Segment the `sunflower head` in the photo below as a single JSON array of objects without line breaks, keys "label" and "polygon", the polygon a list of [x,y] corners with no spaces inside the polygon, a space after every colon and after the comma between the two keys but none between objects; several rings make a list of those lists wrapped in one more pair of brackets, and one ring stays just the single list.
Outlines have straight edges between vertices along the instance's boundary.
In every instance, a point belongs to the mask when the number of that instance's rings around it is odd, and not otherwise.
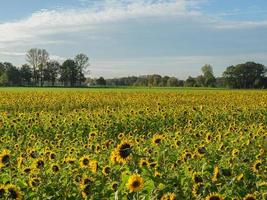
[{"label": "sunflower head", "polygon": [[150,164],[149,163],[146,159],[141,159],[139,162],[139,166],[142,167],[146,167]]},{"label": "sunflower head", "polygon": [[2,199],[4,199],[6,193],[5,186],[1,184],[0,187],[0,199],[4,198]]},{"label": "sunflower head", "polygon": [[10,151],[6,149],[4,149],[0,155],[0,167],[3,166],[7,166],[9,164],[10,160]]},{"label": "sunflower head", "polygon": [[57,164],[53,164],[51,168],[53,173],[55,173],[59,172],[60,168]]},{"label": "sunflower head", "polygon": [[144,182],[142,177],[138,174],[135,174],[131,176],[128,181],[127,185],[128,189],[132,192],[136,192],[140,191],[143,187]]},{"label": "sunflower head", "polygon": [[162,142],[164,138],[162,135],[156,134],[154,136],[153,134],[152,143],[152,144],[156,145],[160,145]]},{"label": "sunflower head", "polygon": [[83,168],[89,167],[90,165],[90,160],[89,156],[83,156],[80,160],[80,166]]},{"label": "sunflower head", "polygon": [[222,200],[225,198],[221,197],[223,196],[217,193],[212,193],[208,195],[205,199],[206,200]]},{"label": "sunflower head", "polygon": [[260,160],[256,160],[252,167],[252,171],[257,174],[257,172],[258,174],[262,165],[262,161]]},{"label": "sunflower head", "polygon": [[256,200],[257,199],[255,195],[253,194],[248,194],[242,199],[245,200]]},{"label": "sunflower head", "polygon": [[43,169],[45,164],[44,159],[40,158],[39,158],[40,159],[36,160],[36,163],[35,168],[41,169],[42,167]]},{"label": "sunflower head", "polygon": [[118,187],[119,186],[117,182],[113,182],[111,185],[111,187],[113,191],[117,191]]},{"label": "sunflower head", "polygon": [[173,193],[169,193],[171,192],[164,194],[161,198],[160,200],[176,200],[176,195]]},{"label": "sunflower head", "polygon": [[22,199],[22,195],[20,189],[14,185],[12,184],[10,184],[6,186],[6,191],[8,196],[8,200],[9,199],[21,200]]},{"label": "sunflower head", "polygon": [[102,173],[106,176],[110,174],[111,170],[112,169],[108,166],[106,166],[102,169]]},{"label": "sunflower head", "polygon": [[132,143],[128,141],[125,141],[123,142],[117,146],[115,151],[116,157],[116,161],[118,161],[118,162],[123,164],[125,163],[131,159],[132,147]]},{"label": "sunflower head", "polygon": [[39,178],[31,178],[29,181],[29,186],[32,188],[38,187],[39,186],[41,181],[40,180]]}]

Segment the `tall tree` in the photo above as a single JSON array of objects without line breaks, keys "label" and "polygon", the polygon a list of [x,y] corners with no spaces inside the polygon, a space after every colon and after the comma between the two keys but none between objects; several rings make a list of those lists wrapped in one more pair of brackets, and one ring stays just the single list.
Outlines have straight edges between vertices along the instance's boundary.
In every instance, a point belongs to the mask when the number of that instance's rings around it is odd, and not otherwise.
[{"label": "tall tree", "polygon": [[86,68],[90,65],[89,63],[89,59],[87,55],[81,53],[75,56],[74,60],[77,66],[78,72],[78,77],[77,77],[80,87],[83,81],[84,82],[86,80],[84,75]]},{"label": "tall tree", "polygon": [[70,85],[72,87],[76,85],[78,78],[79,71],[75,61],[71,59],[69,59],[65,61],[64,62],[60,68],[60,79],[63,83],[65,86]]},{"label": "tall tree", "polygon": [[214,77],[213,70],[212,66],[208,64],[204,65],[201,69],[203,74],[204,80],[204,86],[209,87],[214,87],[216,83],[216,78]]},{"label": "tall tree", "polygon": [[33,48],[29,50],[26,55],[26,61],[32,66],[33,70],[34,83],[35,85],[39,84],[39,80],[40,81],[40,85],[43,86],[44,70],[49,59],[49,55],[47,51],[45,49],[41,49]]},{"label": "tall tree", "polygon": [[55,61],[49,61],[48,63],[47,61],[47,66],[44,70],[44,81],[46,81],[50,82],[52,86],[54,86],[59,74],[60,66],[59,62]]},{"label": "tall tree", "polygon": [[9,87],[10,86],[19,86],[21,83],[21,78],[19,69],[12,64],[10,63],[4,63],[6,69],[6,73],[5,71],[7,78]]},{"label": "tall tree", "polygon": [[40,85],[43,86],[44,82],[44,70],[45,70],[47,66],[47,62],[49,61],[49,53],[44,49],[39,49],[39,63],[40,61],[38,68],[40,75]]},{"label": "tall tree", "polygon": [[37,72],[39,64],[40,64],[39,55],[39,50],[37,48],[33,48],[29,50],[26,55],[26,60],[31,66],[33,70],[33,77],[34,85],[37,85],[38,79],[38,72]]},{"label": "tall tree", "polygon": [[0,62],[0,85],[3,86],[7,85],[8,81],[8,78],[6,72],[6,68],[5,64]]},{"label": "tall tree", "polygon": [[23,64],[20,70],[20,73],[22,84],[25,85],[29,86],[31,83],[32,75],[32,71],[29,65],[28,64],[24,64],[24,66]]}]

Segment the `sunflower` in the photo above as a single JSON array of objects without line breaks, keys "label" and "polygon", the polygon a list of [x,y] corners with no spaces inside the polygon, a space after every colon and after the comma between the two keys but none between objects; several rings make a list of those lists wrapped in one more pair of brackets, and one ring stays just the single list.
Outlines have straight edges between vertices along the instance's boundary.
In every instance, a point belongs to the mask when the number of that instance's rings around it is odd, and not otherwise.
[{"label": "sunflower", "polygon": [[118,187],[119,186],[117,182],[113,182],[111,185],[111,187],[113,191],[117,191]]},{"label": "sunflower", "polygon": [[80,181],[80,188],[83,189],[88,185],[92,184],[93,183],[93,179],[92,178],[87,176],[83,176],[81,180]]},{"label": "sunflower", "polygon": [[162,177],[162,174],[160,172],[156,171],[155,170],[154,176],[156,177],[160,177],[158,178]]},{"label": "sunflower", "polygon": [[49,160],[50,159],[51,160],[55,160],[56,158],[56,154],[54,152],[50,152]]},{"label": "sunflower", "polygon": [[105,166],[104,168],[103,166],[102,172],[104,175],[105,176],[109,175],[111,171],[111,167],[107,166]]},{"label": "sunflower", "polygon": [[32,188],[35,188],[39,186],[41,182],[39,178],[30,178],[29,182],[29,186]]},{"label": "sunflower", "polygon": [[1,184],[0,187],[0,199],[1,199],[5,197],[6,189],[5,191],[5,186]]},{"label": "sunflower", "polygon": [[237,149],[233,149],[232,152],[232,157],[236,157],[239,153],[239,150]]},{"label": "sunflower", "polygon": [[80,160],[80,166],[81,168],[85,168],[90,166],[90,160],[89,156],[83,156]]},{"label": "sunflower", "polygon": [[132,148],[132,144],[130,142],[126,141],[123,142],[119,145],[117,146],[116,151],[116,160],[120,163],[124,164],[125,163],[131,159]]},{"label": "sunflower", "polygon": [[182,158],[185,162],[193,157],[192,153],[190,153],[190,152],[186,150],[186,151],[183,152],[182,157]]},{"label": "sunflower", "polygon": [[139,166],[142,168],[143,167],[147,167],[149,164],[149,162],[145,159],[142,158],[139,162]]},{"label": "sunflower", "polygon": [[175,200],[176,198],[175,194],[173,193],[169,193],[171,192],[164,194],[161,198],[161,200]]},{"label": "sunflower", "polygon": [[225,198],[221,197],[223,196],[217,193],[212,193],[208,195],[205,199],[206,200],[222,200]]},{"label": "sunflower", "polygon": [[26,174],[30,174],[32,171],[33,170],[29,167],[27,167],[23,169],[23,172]]},{"label": "sunflower", "polygon": [[252,167],[252,171],[257,174],[258,173],[259,173],[260,168],[262,164],[262,161],[260,160],[256,160]]},{"label": "sunflower", "polygon": [[206,143],[210,143],[210,142],[212,138],[210,133],[208,133],[205,138]]},{"label": "sunflower", "polygon": [[52,172],[55,173],[59,172],[60,168],[57,164],[53,164],[51,167]]},{"label": "sunflower", "polygon": [[89,195],[90,195],[92,190],[92,186],[93,180],[89,177],[86,176],[82,178],[80,182],[80,187],[82,191],[82,195],[85,200]]},{"label": "sunflower", "polygon": [[142,177],[138,174],[135,174],[131,176],[128,181],[127,185],[128,189],[132,192],[137,192],[141,190],[142,190],[144,182]]},{"label": "sunflower", "polygon": [[43,158],[38,158],[40,159],[36,160],[35,167],[36,168],[40,169],[43,168],[44,168],[45,163]]},{"label": "sunflower", "polygon": [[162,135],[156,134],[154,136],[153,134],[152,140],[152,144],[156,145],[160,145],[164,138]]},{"label": "sunflower", "polygon": [[87,198],[91,193],[91,185],[86,185],[82,190],[82,196],[84,199],[88,199]]},{"label": "sunflower", "polygon": [[255,195],[251,194],[247,194],[243,199],[244,200],[256,200],[257,199]]},{"label": "sunflower", "polygon": [[10,161],[10,151],[6,149],[4,149],[0,155],[0,168],[6,166],[8,166]]},{"label": "sunflower", "polygon": [[201,147],[198,147],[197,151],[197,155],[201,157],[204,156],[207,151],[205,147],[203,146],[199,146]]},{"label": "sunflower", "polygon": [[22,199],[22,195],[20,189],[14,185],[13,184],[9,184],[4,188],[6,188],[7,194],[9,199],[21,200]]}]

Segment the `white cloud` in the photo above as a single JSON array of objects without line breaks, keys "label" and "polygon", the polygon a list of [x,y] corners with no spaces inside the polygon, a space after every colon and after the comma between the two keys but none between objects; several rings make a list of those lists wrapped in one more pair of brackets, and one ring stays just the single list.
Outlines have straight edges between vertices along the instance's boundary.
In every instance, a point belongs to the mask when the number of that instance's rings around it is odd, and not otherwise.
[{"label": "white cloud", "polygon": [[[77,32],[85,30],[94,30],[98,24],[109,23],[129,19],[136,19],[146,17],[166,17],[170,16],[181,17],[187,17],[192,18],[203,24],[208,24],[213,27],[222,29],[251,28],[262,26],[267,26],[267,21],[253,22],[247,21],[239,22],[225,21],[210,17],[201,13],[198,5],[208,0],[170,0],[166,1],[160,0],[124,0],[120,1],[112,0],[106,0],[100,5],[97,3],[91,4],[91,8],[77,9],[70,9],[66,10],[62,9],[56,10],[43,10],[34,13],[27,18],[16,21],[4,23],[0,24],[0,48],[6,48],[10,46],[19,46],[31,43],[36,44],[47,43],[50,41],[45,37],[56,34],[62,34],[70,32]],[[81,0],[84,4],[86,0]]]},{"label": "white cloud", "polygon": [[15,22],[9,22],[0,24],[0,44],[4,43],[20,41],[38,40],[43,36],[59,33],[78,31],[86,29],[92,29],[95,24],[110,22],[127,19],[140,17],[157,16],[184,15],[194,15],[197,13],[193,12],[187,11],[187,0],[179,0],[167,2],[159,1],[155,3],[148,2],[141,0],[143,1],[134,1],[129,4],[114,4],[110,3],[100,10],[96,6],[95,8],[64,10],[42,10],[33,14],[29,17]]}]

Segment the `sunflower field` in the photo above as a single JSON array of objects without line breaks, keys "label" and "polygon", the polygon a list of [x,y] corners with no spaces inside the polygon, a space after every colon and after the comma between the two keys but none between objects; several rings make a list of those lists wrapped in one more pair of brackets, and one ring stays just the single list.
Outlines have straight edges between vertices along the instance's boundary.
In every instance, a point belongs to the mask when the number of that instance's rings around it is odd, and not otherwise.
[{"label": "sunflower field", "polygon": [[60,90],[34,90],[16,91],[0,90],[0,199],[32,199],[43,200],[84,199],[105,200],[109,199],[120,200],[189,200],[193,199],[216,200],[267,200],[267,91],[251,90],[246,91],[236,90],[156,90],[142,91],[127,89],[115,90]]}]

